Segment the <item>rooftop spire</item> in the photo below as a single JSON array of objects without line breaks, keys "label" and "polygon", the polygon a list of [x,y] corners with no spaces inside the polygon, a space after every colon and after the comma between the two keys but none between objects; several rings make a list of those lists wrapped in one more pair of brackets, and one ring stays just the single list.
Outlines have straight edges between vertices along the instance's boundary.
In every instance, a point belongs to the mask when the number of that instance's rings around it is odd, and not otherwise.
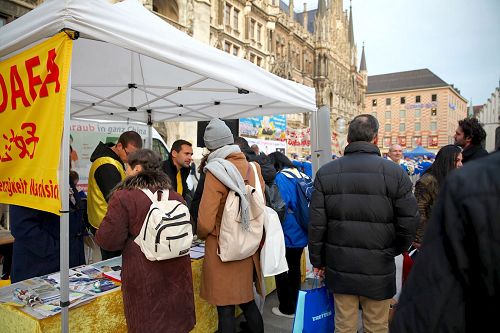
[{"label": "rooftop spire", "polygon": [[326,12],[326,5],[325,0],[319,0],[318,5],[317,17],[318,16],[324,16]]},{"label": "rooftop spire", "polygon": [[349,41],[352,47],[353,45],[354,47],[354,35],[353,24],[352,7],[352,0],[351,0],[350,5],[350,9],[349,24],[349,28],[348,35]]},{"label": "rooftop spire", "polygon": [[365,52],[364,43],[363,41],[362,52],[360,66],[360,71],[367,71],[365,56]]}]

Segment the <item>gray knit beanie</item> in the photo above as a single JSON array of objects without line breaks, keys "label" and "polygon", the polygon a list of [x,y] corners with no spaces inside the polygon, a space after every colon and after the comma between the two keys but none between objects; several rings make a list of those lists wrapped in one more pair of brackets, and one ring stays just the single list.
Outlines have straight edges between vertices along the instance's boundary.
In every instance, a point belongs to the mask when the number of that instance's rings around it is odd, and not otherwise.
[{"label": "gray knit beanie", "polygon": [[221,120],[217,118],[215,118],[210,121],[205,130],[204,137],[205,146],[210,150],[215,150],[223,146],[228,145],[234,144],[234,138],[232,133],[228,126]]}]

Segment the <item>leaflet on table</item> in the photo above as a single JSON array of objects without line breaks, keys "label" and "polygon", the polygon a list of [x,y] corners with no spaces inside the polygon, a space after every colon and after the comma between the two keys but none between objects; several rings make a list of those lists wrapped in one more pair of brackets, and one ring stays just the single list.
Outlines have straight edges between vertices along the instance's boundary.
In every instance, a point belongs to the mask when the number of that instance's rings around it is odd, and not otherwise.
[{"label": "leaflet on table", "polygon": [[203,257],[204,257],[205,251],[205,249],[204,244],[201,243],[191,247],[190,252],[190,258],[193,259],[199,259]]}]

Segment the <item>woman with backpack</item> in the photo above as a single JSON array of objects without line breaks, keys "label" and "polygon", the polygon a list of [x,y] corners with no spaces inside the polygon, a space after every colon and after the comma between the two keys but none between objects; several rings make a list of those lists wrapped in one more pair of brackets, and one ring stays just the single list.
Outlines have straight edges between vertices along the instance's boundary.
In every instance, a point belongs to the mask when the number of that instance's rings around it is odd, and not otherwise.
[{"label": "woman with backpack", "polygon": [[[205,176],[204,188],[199,209],[197,229],[198,237],[205,240],[205,256],[202,271],[202,278],[200,290],[200,296],[211,304],[217,306],[218,320],[218,333],[236,333],[235,305],[239,305],[248,323],[247,327],[250,332],[260,333],[264,331],[262,316],[254,300],[253,285],[255,281],[257,292],[262,293],[261,279],[253,279],[261,276],[261,271],[259,257],[259,250],[245,259],[223,262],[220,256],[219,242],[222,237],[220,233],[223,214],[229,213],[225,209],[225,205],[231,190],[238,193],[241,201],[241,227],[248,230],[249,225],[249,202],[245,184],[254,186],[257,182],[253,169],[238,146],[234,144],[234,138],[228,126],[222,121],[216,118],[210,121],[205,131],[204,136],[205,145],[210,152],[204,170]],[[264,183],[259,166],[255,165],[259,184],[264,191]]]},{"label": "woman with backpack", "polygon": [[285,238],[286,255],[289,271],[275,276],[279,306],[271,308],[274,315],[291,318],[295,316],[296,303],[301,284],[301,270],[300,263],[303,250],[307,245],[308,241],[307,232],[304,227],[309,221],[299,221],[301,215],[297,214],[300,203],[298,192],[298,184],[295,177],[308,179],[308,177],[296,169],[293,163],[282,152],[272,152],[269,156],[277,172],[275,182],[286,205],[287,210],[285,220],[282,225]]},{"label": "woman with backpack", "polygon": [[161,159],[154,151],[147,149],[141,149],[128,155],[127,178],[115,188],[110,197],[107,213],[102,223],[96,233],[96,241],[99,246],[110,251],[122,250],[122,270],[121,275],[123,300],[128,332],[166,332],[179,333],[191,331],[196,323],[190,255],[186,255],[166,260],[156,261],[149,261],[134,240],[139,235],[152,201],[142,190],[146,188],[155,193],[159,190],[168,190],[168,199],[183,203],[184,199],[172,189],[170,179],[161,169]]}]

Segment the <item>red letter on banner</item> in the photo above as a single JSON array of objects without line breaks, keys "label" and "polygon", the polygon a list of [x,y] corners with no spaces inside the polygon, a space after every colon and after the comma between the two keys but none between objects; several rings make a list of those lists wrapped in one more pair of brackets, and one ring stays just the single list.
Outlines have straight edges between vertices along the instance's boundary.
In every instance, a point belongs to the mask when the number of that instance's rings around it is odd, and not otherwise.
[{"label": "red letter on banner", "polygon": [[7,105],[8,95],[7,88],[3,77],[0,73],[0,88],[2,91],[2,102],[0,105],[0,113],[4,112],[5,110]]},{"label": "red letter on banner", "polygon": [[60,88],[59,77],[59,69],[57,65],[54,61],[57,55],[56,54],[55,49],[51,49],[48,53],[47,66],[48,75],[46,77],[43,83],[39,93],[39,97],[44,97],[48,96],[47,84],[55,81],[56,85],[55,92],[59,92]]},{"label": "red letter on banner", "polygon": [[35,89],[35,86],[42,84],[42,81],[39,75],[33,76],[33,68],[40,65],[40,60],[38,56],[29,59],[25,61],[25,64],[28,76],[29,88],[30,93],[33,103],[37,97],[37,93]]},{"label": "red letter on banner", "polygon": [[[29,107],[31,105],[30,104],[27,99],[26,96],[24,89],[23,83],[18,73],[16,65],[12,66],[11,67],[10,75],[11,87],[11,98],[12,110],[16,110],[17,106],[17,98],[21,98],[22,102],[25,107]],[[17,90],[16,87],[16,83],[19,88]]]}]

